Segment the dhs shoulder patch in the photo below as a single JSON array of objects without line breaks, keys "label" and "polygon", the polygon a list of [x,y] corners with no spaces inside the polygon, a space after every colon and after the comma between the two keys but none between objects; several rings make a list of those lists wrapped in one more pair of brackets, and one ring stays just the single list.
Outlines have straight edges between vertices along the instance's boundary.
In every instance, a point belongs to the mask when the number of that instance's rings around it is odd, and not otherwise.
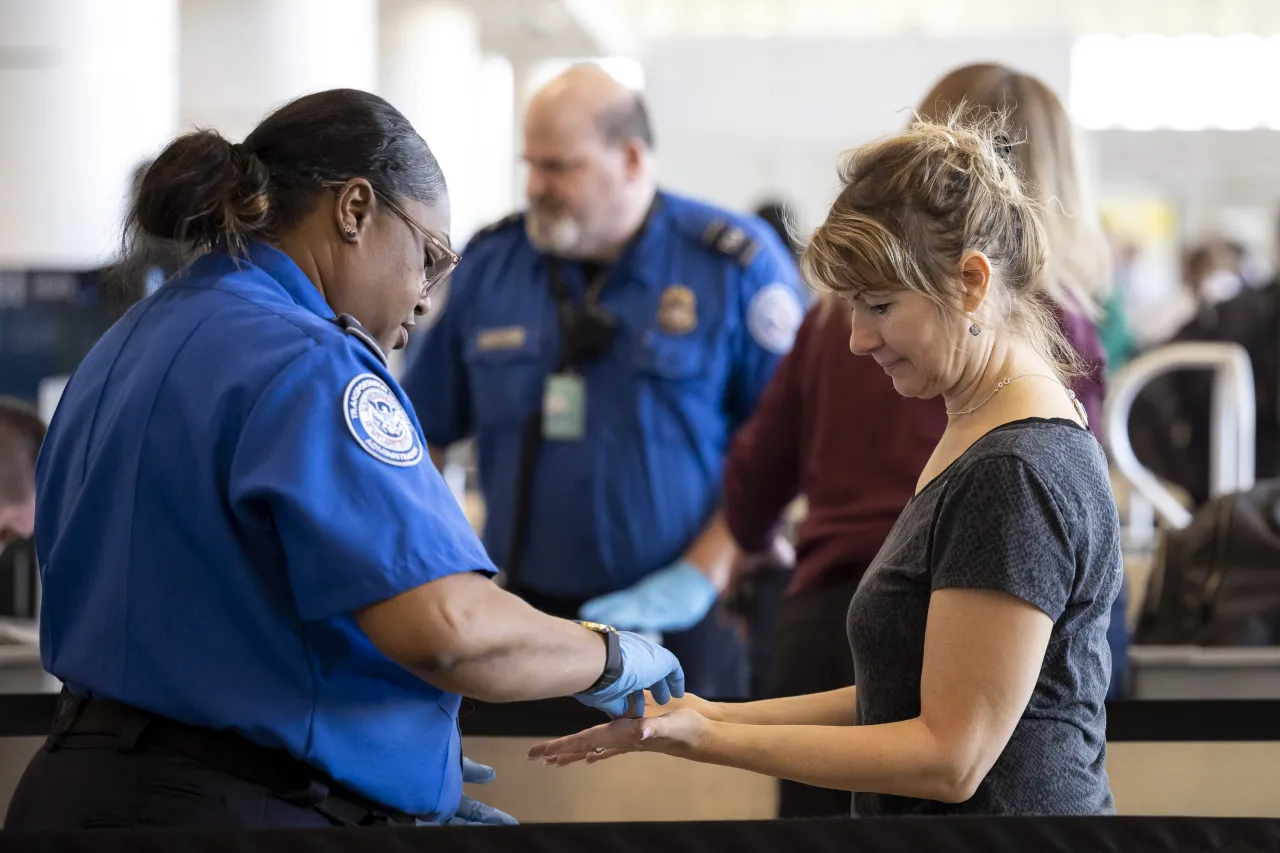
[{"label": "dhs shoulder patch", "polygon": [[749,266],[760,251],[760,244],[741,228],[724,219],[716,219],[709,224],[702,234],[703,243],[718,252],[733,258],[744,268]]},{"label": "dhs shoulder patch", "polygon": [[407,413],[395,395],[382,379],[366,372],[357,376],[347,386],[343,402],[344,416],[350,432],[363,449],[379,461],[398,467],[412,467],[420,462],[424,454],[422,440]]},{"label": "dhs shoulder patch", "polygon": [[759,290],[750,300],[747,310],[747,326],[752,337],[763,349],[782,356],[792,349],[799,328],[804,318],[805,309],[793,289],[782,283],[772,283]]}]

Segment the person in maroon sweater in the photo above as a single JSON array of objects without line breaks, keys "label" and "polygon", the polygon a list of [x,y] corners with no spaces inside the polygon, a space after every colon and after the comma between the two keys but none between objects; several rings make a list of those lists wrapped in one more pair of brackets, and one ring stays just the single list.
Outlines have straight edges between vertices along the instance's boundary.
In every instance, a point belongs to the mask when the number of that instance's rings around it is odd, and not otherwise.
[{"label": "person in maroon sweater", "polygon": [[[854,685],[853,663],[846,636],[846,614],[858,582],[916,489],[917,480],[947,425],[942,399],[903,398],[874,359],[851,356],[848,307],[826,296],[805,318],[791,353],[783,360],[752,418],[737,432],[724,474],[724,510],[728,526],[745,554],[766,554],[779,534],[783,512],[798,494],[806,497],[807,513],[795,535],[795,569],[772,637],[771,684],[775,696],[800,696]],[[1099,435],[1105,386],[1105,353],[1092,317],[1109,281],[1106,243],[1092,223],[1076,163],[1070,121],[1056,96],[1038,80],[994,64],[963,67],[945,76],[925,98],[920,113],[928,117],[961,102],[1006,113],[1011,137],[1021,141],[1009,152],[1020,174],[1038,194],[1052,251],[1043,293],[1054,304],[1059,326],[1085,369],[1071,384],[1095,433]],[[849,794],[782,781],[780,790],[779,817],[816,817],[848,814]]]}]

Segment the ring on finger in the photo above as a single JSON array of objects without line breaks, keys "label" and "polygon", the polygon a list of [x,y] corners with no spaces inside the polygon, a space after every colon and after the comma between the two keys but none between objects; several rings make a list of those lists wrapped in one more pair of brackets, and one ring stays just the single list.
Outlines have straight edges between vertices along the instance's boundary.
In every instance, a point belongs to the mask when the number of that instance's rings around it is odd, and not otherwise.
[{"label": "ring on finger", "polygon": [[592,753],[596,755],[602,755],[606,751],[606,747],[599,747],[592,750]]}]

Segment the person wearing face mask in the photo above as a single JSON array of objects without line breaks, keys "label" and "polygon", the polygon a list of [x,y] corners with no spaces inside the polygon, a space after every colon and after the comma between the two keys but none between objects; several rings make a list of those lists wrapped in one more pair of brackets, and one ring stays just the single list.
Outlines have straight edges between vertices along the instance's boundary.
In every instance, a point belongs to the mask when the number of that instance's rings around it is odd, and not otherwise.
[{"label": "person wearing face mask", "polygon": [[504,571],[506,587],[546,612],[658,634],[685,666],[689,688],[720,696],[743,696],[747,690],[746,652],[728,620],[720,620],[715,608],[736,551],[718,510],[722,463],[734,430],[749,416],[779,360],[790,348],[803,313],[798,274],[786,248],[764,222],[656,189],[650,123],[642,101],[596,66],[577,66],[553,81],[533,98],[524,127],[524,156],[528,166],[528,209],[477,234],[452,278],[449,304],[426,337],[404,380],[429,442],[438,449],[474,435],[487,518],[484,543]]},{"label": "person wearing face mask", "polygon": [[851,313],[847,348],[885,371],[898,395],[943,401],[946,426],[908,501],[851,598],[845,622],[857,686],[749,703],[719,703],[690,695],[642,720],[619,721],[532,748],[530,756],[555,764],[603,760],[628,751],[655,751],[850,793],[858,816],[1109,814],[1116,811],[1106,772],[1105,703],[1111,667],[1106,628],[1122,579],[1119,526],[1105,455],[1087,426],[1083,406],[1066,384],[1079,363],[1042,294],[1050,241],[1038,205],[1024,190],[1007,151],[1008,130],[997,118],[954,112],[937,120],[917,119],[905,132],[851,151],[840,171],[842,189],[802,256],[806,280],[843,300]]},{"label": "person wearing face mask", "polygon": [[462,695],[498,702],[571,695],[612,715],[643,713],[644,687],[658,703],[683,693],[680,664],[669,652],[638,636],[546,616],[491,582],[494,567],[428,456],[418,422],[386,364],[457,259],[449,247],[449,202],[443,174],[425,142],[389,103],[364,91],[336,90],[301,97],[267,117],[241,144],[204,130],[174,140],[147,170],[129,216],[130,240],[167,240],[190,260],[183,271],[131,308],[93,347],[65,387],[37,468],[36,541],[42,579],[41,652],[45,668],[66,684],[50,739],[30,763],[10,803],[6,830],[63,830],[139,826],[259,828],[513,822],[508,816],[462,796],[462,782],[486,782],[493,772],[461,758],[457,714]]},{"label": "person wearing face mask", "polygon": [[15,398],[0,397],[0,553],[14,543],[29,539],[34,533],[36,480],[35,473],[37,456],[45,435],[46,427],[38,412],[28,404]]}]

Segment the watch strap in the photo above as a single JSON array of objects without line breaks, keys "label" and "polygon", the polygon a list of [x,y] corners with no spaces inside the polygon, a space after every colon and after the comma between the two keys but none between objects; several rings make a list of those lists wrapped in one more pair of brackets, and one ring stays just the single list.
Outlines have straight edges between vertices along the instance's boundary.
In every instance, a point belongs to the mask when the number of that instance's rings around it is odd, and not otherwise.
[{"label": "watch strap", "polygon": [[622,674],[623,665],[620,635],[617,631],[606,626],[596,627],[592,626],[588,629],[600,633],[606,644],[606,660],[604,669],[600,677],[585,693],[594,694],[610,686],[618,681]]}]

